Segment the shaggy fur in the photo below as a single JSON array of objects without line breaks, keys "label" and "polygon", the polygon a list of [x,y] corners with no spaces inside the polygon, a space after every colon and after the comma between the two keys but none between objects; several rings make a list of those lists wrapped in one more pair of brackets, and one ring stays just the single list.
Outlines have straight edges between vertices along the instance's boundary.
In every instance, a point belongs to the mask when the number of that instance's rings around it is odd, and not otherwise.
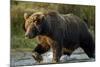
[{"label": "shaggy fur", "polygon": [[36,37],[36,38],[38,42],[38,44],[33,51],[34,52],[40,53],[38,54],[40,55],[48,51],[49,49],[50,51],[50,48],[53,42],[49,37],[40,35]]},{"label": "shaggy fur", "polygon": [[32,55],[32,56],[36,61],[41,62],[43,61],[43,59],[41,55],[42,54],[43,54],[50,50],[51,46],[53,42],[54,41],[49,38],[50,37],[40,35],[36,37],[36,39],[38,42],[37,46],[36,46],[34,50],[33,48]]},{"label": "shaggy fur", "polygon": [[[43,54],[50,50],[51,46],[54,42],[53,40],[46,36],[39,35],[39,36],[36,37],[36,38],[38,42],[37,47],[36,45],[35,50],[34,48],[32,52],[32,56],[36,61],[40,62],[39,63],[43,61],[43,59],[41,55],[42,54]],[[63,48],[63,54],[67,54],[67,55],[71,53],[73,50],[65,48]]]},{"label": "shaggy fur", "polygon": [[63,16],[56,12],[49,12],[45,14],[41,12],[38,12],[33,14],[27,18],[25,18],[26,22],[25,23],[25,27],[26,31],[25,36],[29,38],[33,38],[39,35],[44,35],[50,37],[54,42],[51,46],[51,47],[53,50],[53,60],[54,62],[58,62],[60,58],[63,53],[63,49],[61,48],[65,48],[73,50],[72,51],[71,53],[68,53],[66,54],[70,56],[72,52],[77,48],[79,47],[83,48],[86,53],[90,58],[93,57],[94,57],[95,49],[95,45],[92,37],[89,31],[88,30],[87,26],[83,20],[82,20],[78,17],[72,14],[63,15]]}]

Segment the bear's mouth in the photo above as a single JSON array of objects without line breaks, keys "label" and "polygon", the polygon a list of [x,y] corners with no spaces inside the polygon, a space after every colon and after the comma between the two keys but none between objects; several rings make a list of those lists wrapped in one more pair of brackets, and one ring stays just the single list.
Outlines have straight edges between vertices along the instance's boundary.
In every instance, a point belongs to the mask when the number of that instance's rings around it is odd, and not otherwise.
[{"label": "bear's mouth", "polygon": [[34,33],[30,33],[26,35],[25,34],[25,39],[32,39],[36,37],[36,34]]},{"label": "bear's mouth", "polygon": [[28,36],[24,38],[27,39],[32,39],[36,37]]},{"label": "bear's mouth", "polygon": [[31,39],[35,38],[35,36],[29,36],[26,38]]}]

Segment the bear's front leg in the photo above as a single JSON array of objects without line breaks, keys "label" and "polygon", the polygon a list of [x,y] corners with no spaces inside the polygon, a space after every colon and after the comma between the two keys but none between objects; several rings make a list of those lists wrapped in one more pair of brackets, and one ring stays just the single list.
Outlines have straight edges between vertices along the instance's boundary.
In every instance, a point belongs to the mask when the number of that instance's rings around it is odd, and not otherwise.
[{"label": "bear's front leg", "polygon": [[52,46],[53,54],[53,58],[52,62],[55,63],[59,62],[60,60],[60,58],[62,54],[62,46],[58,44],[53,44]]}]

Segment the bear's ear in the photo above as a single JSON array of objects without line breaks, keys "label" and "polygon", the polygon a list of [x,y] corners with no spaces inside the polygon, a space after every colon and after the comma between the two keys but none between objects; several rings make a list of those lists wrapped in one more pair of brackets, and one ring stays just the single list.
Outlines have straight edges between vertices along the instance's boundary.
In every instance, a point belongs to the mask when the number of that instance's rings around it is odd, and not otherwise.
[{"label": "bear's ear", "polygon": [[24,13],[24,17],[25,21],[29,16],[28,15],[28,13]]},{"label": "bear's ear", "polygon": [[41,14],[39,18],[42,20],[44,17],[43,13],[42,16]]},{"label": "bear's ear", "polygon": [[42,14],[37,14],[35,18],[37,20],[37,24],[40,24],[44,19],[44,15]]},{"label": "bear's ear", "polygon": [[39,20],[42,21],[43,21],[45,16],[46,15],[42,14],[39,16]]}]

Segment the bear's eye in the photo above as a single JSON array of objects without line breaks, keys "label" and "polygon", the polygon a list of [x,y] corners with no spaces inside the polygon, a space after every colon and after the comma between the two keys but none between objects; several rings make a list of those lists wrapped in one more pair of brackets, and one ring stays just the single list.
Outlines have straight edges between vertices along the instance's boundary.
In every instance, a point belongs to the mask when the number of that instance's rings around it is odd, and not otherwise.
[{"label": "bear's eye", "polygon": [[41,24],[40,23],[40,20],[33,20],[33,23],[37,25]]},{"label": "bear's eye", "polygon": [[36,25],[40,24],[40,20],[37,20],[36,24],[38,24]]}]

